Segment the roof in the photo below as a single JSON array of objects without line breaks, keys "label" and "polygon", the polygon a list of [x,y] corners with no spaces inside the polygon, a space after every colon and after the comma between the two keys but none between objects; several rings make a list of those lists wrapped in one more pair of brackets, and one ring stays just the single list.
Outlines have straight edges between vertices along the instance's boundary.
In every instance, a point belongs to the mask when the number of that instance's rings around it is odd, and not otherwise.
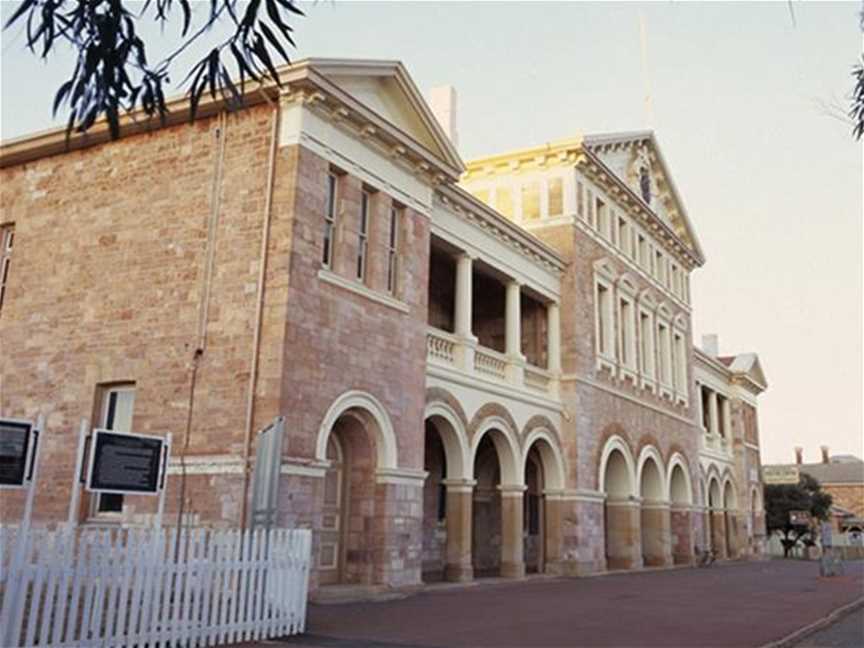
[{"label": "roof", "polygon": [[772,467],[797,467],[801,473],[806,473],[823,484],[864,484],[864,461],[858,459],[854,462],[813,463],[809,464],[782,464],[772,465]]},{"label": "roof", "polygon": [[[339,115],[341,120],[361,126],[381,143],[434,172],[455,181],[464,169],[464,164],[400,61],[309,58],[279,68],[282,88],[271,81],[260,84],[247,83],[243,98],[247,106],[254,106],[282,93],[305,90],[313,93],[324,109]],[[7,166],[108,142],[111,138],[105,118],[99,120],[85,133],[72,133],[67,141],[65,126],[31,134],[0,143],[0,167]],[[189,121],[190,103],[186,95],[176,95],[166,102],[169,112],[164,122],[157,117],[150,118],[141,109],[120,118],[120,138]],[[211,116],[228,107],[221,97],[213,98],[205,93],[199,105],[196,120]]]},{"label": "roof", "polygon": [[657,141],[655,134],[652,130],[639,130],[612,133],[589,134],[584,137],[584,144],[590,151],[595,151],[604,147],[620,145],[628,145],[640,143],[647,143],[655,155],[659,168],[665,181],[668,185],[670,192],[680,218],[680,224],[686,234],[688,241],[696,255],[704,261],[705,256],[682,199]]},{"label": "roof", "polygon": [[704,365],[713,367],[716,372],[727,377],[732,381],[742,382],[749,386],[752,391],[759,393],[767,389],[767,380],[758,357],[757,353],[744,353],[733,356],[713,356],[694,346],[694,355],[697,361],[701,361]]}]

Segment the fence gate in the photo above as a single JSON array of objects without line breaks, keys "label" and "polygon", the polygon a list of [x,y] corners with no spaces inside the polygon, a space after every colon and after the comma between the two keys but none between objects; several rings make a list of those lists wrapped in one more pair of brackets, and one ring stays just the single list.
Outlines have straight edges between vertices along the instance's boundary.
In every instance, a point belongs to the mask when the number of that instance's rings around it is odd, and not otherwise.
[{"label": "fence gate", "polygon": [[27,531],[0,527],[0,624],[2,647],[121,646],[136,647],[212,645],[271,638],[304,632],[311,545],[310,530],[260,529],[253,531],[194,529],[154,529]]}]

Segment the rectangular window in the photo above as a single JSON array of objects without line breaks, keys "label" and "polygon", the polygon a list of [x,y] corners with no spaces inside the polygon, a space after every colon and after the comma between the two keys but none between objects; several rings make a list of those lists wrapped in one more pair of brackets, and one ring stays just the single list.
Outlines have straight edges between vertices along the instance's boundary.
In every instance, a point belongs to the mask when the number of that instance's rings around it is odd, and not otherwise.
[{"label": "rectangular window", "polygon": [[635,329],[634,308],[633,303],[629,300],[621,298],[620,303],[620,328],[621,360],[624,366],[636,370],[635,353]]},{"label": "rectangular window", "polygon": [[597,228],[596,218],[595,205],[593,193],[589,188],[586,193],[588,212],[587,219],[592,228]]},{"label": "rectangular window", "polygon": [[659,352],[660,368],[659,375],[661,383],[667,386],[672,386],[671,365],[671,344],[669,327],[662,322],[658,324],[658,332]]},{"label": "rectangular window", "polygon": [[[135,397],[135,384],[127,384],[100,388],[100,403],[99,426],[103,429],[124,432],[131,432]],[[121,513],[123,505],[123,494],[97,494],[93,502],[92,514]]]},{"label": "rectangular window", "polygon": [[539,183],[535,182],[524,184],[521,189],[522,207],[522,220],[537,220],[540,216],[540,194]]},{"label": "rectangular window", "polygon": [[11,225],[0,228],[0,313],[2,311],[5,295],[7,290],[10,270],[14,236],[14,227]]},{"label": "rectangular window", "polygon": [[605,204],[599,197],[596,201],[596,208],[597,228],[602,237],[606,238],[607,240],[611,240],[610,222],[607,204]]},{"label": "rectangular window", "polygon": [[663,253],[659,251],[655,251],[655,257],[654,276],[663,284],[663,278],[664,258]]},{"label": "rectangular window", "polygon": [[581,182],[577,182],[577,215],[581,218],[585,219],[586,217],[584,205],[584,188]]},{"label": "rectangular window", "polygon": [[509,219],[513,219],[513,207],[512,194],[509,187],[498,187],[496,190],[496,209],[503,215]]},{"label": "rectangular window", "polygon": [[649,247],[647,239],[641,232],[638,236],[639,263],[644,270],[650,271],[650,264]]},{"label": "rectangular window", "polygon": [[361,207],[358,237],[357,266],[357,279],[365,282],[367,260],[368,244],[368,232],[371,200],[371,196],[369,192],[363,191],[361,195]]},{"label": "rectangular window", "polygon": [[563,180],[560,178],[551,178],[548,182],[548,216],[552,217],[563,215]]},{"label": "rectangular window", "polygon": [[597,322],[598,352],[602,355],[608,357],[614,357],[614,353],[612,333],[612,322],[613,318],[611,290],[602,284],[597,283]]},{"label": "rectangular window", "polygon": [[687,363],[686,350],[684,342],[684,336],[676,332],[674,335],[674,340],[676,375],[675,377],[676,383],[675,387],[679,394],[686,397],[688,392],[687,385]]},{"label": "rectangular window", "polygon": [[322,258],[322,264],[326,267],[332,267],[333,263],[333,253],[335,232],[337,211],[337,187],[338,179],[335,174],[328,172],[326,182],[326,195],[324,235]]},{"label": "rectangular window", "polygon": [[388,290],[391,294],[395,294],[397,290],[397,265],[398,259],[399,229],[401,220],[402,209],[396,206],[392,206],[390,210],[390,223],[388,245]]},{"label": "rectangular window", "polygon": [[640,312],[641,370],[644,376],[652,380],[655,376],[654,357],[654,338],[651,317],[648,313]]},{"label": "rectangular window", "polygon": [[616,237],[618,246],[625,254],[629,254],[630,246],[630,230],[627,222],[624,218],[619,216],[617,219],[617,233]]}]

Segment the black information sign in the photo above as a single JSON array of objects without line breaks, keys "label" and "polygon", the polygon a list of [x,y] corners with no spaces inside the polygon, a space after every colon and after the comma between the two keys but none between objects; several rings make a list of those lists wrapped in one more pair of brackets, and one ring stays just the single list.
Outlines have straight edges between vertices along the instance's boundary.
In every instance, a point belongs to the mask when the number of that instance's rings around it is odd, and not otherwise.
[{"label": "black information sign", "polygon": [[23,487],[27,475],[27,459],[32,427],[32,423],[0,419],[0,487]]},{"label": "black information sign", "polygon": [[157,493],[160,485],[160,475],[163,468],[163,456],[164,440],[160,438],[100,430],[95,430],[92,450],[88,484],[88,490],[124,493]]}]

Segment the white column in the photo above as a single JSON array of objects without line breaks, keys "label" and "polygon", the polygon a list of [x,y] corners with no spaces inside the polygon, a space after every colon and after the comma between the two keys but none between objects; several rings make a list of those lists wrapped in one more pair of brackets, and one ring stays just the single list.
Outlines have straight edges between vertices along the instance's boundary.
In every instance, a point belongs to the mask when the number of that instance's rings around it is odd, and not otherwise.
[{"label": "white column", "polygon": [[455,334],[464,337],[471,337],[472,309],[472,274],[473,260],[471,256],[466,253],[462,253],[457,257],[455,295]]},{"label": "white column", "polygon": [[525,359],[521,352],[521,285],[518,281],[510,279],[506,287],[506,305],[505,310],[506,332],[505,351],[508,358],[508,363],[506,372],[508,381],[514,384],[522,385],[524,377],[524,369]]},{"label": "white column", "polygon": [[548,358],[547,367],[550,372],[560,372],[561,368],[560,309],[558,302],[551,302],[547,304],[547,354]]},{"label": "white column", "polygon": [[719,434],[719,423],[718,410],[717,393],[713,390],[709,390],[709,424],[710,422],[709,434],[713,436]]},{"label": "white column", "polygon": [[731,438],[731,423],[730,416],[731,410],[729,398],[724,398],[722,406],[723,422],[723,427],[722,434],[725,440],[725,442],[731,446],[732,439]]},{"label": "white column", "polygon": [[458,366],[465,371],[473,371],[476,342],[476,338],[472,335],[473,260],[469,254],[463,252],[457,257],[455,291],[454,327],[456,336],[460,339],[456,349],[456,361]]},{"label": "white column", "polygon": [[507,282],[506,291],[506,352],[507,356],[521,357],[521,284],[515,280],[511,280]]}]

